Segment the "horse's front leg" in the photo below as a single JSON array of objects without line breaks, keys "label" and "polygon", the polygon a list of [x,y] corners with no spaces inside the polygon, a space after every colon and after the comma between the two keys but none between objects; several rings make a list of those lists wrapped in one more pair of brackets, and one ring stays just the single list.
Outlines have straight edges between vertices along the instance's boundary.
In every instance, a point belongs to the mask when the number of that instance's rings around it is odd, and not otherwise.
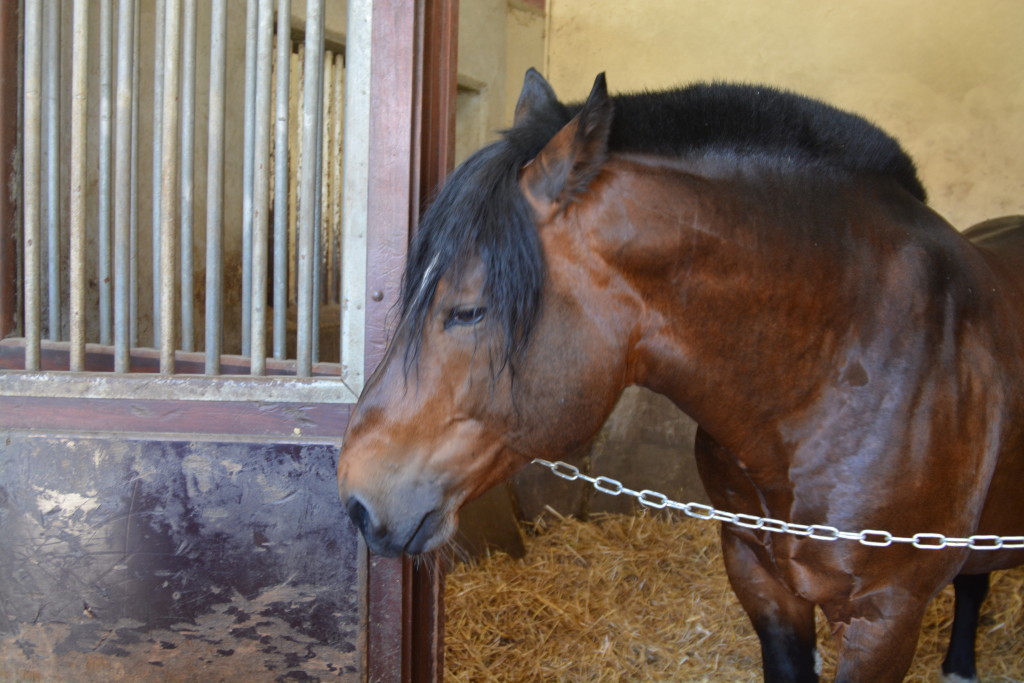
[{"label": "horse's front leg", "polygon": [[764,678],[767,683],[780,682],[818,682],[818,667],[815,636],[814,605],[796,595],[762,564],[754,545],[749,545],[736,530],[724,525],[722,531],[722,545],[725,564],[731,585],[749,617],[760,640]]},{"label": "horse's front leg", "polygon": [[823,604],[822,608],[832,627],[838,648],[838,660],[835,681],[839,683],[897,683],[903,680],[913,661],[923,618],[929,599],[910,595],[894,586],[871,595],[851,601]]}]

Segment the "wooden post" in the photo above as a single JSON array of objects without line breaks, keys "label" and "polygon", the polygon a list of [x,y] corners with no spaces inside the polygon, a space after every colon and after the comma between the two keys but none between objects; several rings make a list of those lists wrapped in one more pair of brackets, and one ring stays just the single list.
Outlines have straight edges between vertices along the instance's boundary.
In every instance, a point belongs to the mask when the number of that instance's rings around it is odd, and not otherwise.
[{"label": "wooden post", "polygon": [[[386,328],[387,317],[398,297],[399,279],[386,276],[401,271],[406,258],[409,237],[417,224],[423,198],[428,197],[452,168],[454,157],[454,115],[455,109],[458,0],[379,0],[373,3],[371,82],[371,109],[374,113],[370,134],[368,220],[368,256],[366,330],[366,372],[370,373],[382,357],[391,331]],[[443,674],[443,569],[431,558],[417,563],[404,559],[369,559],[368,610],[371,615],[402,615],[397,620],[373,618],[367,625],[367,662],[370,675],[379,680],[412,681],[441,681]]]}]

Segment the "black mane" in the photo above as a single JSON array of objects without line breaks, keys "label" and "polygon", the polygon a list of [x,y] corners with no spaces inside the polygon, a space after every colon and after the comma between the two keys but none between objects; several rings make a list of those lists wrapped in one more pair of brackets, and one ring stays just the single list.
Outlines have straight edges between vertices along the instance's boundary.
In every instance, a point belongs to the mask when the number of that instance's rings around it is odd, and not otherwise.
[{"label": "black mane", "polygon": [[[615,112],[609,143],[611,151],[630,151],[662,156],[680,156],[713,152],[748,154],[756,153],[822,163],[855,174],[868,174],[891,177],[919,201],[926,201],[926,193],[917,175],[914,163],[895,139],[864,118],[811,98],[763,86],[720,83],[701,83],[674,90],[613,96]],[[570,113],[575,114],[582,104],[569,106]]]},{"label": "black mane", "polygon": [[[496,141],[475,153],[454,171],[425,213],[411,246],[403,282],[400,325],[408,325],[407,370],[418,358],[423,327],[439,281],[444,275],[458,282],[472,257],[480,257],[486,272],[483,296],[488,323],[501,326],[505,345],[494,359],[496,370],[507,367],[514,372],[513,360],[526,344],[539,311],[545,275],[544,259],[531,208],[518,187],[519,172],[583,105],[563,105],[555,101],[541,111],[533,111]],[[820,163],[854,174],[887,175],[922,202],[926,196],[911,159],[894,139],[866,120],[813,99],[765,87],[727,84],[699,84],[677,90],[613,96],[614,113],[609,142],[610,150],[678,157],[704,153],[755,154]]]}]

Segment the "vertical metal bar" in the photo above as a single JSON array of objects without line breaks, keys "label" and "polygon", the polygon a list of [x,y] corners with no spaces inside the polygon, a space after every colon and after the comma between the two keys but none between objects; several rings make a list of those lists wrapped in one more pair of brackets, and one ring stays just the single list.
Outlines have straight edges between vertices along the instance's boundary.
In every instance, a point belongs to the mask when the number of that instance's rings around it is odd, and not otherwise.
[{"label": "vertical metal bar", "polygon": [[166,0],[155,0],[153,92],[154,96],[153,105],[152,202],[151,239],[152,261],[152,306],[151,317],[153,332],[153,346],[159,349],[162,336],[160,306],[160,270],[162,242],[161,228],[162,216],[162,194],[161,190],[163,174],[163,99],[165,52],[165,34]]},{"label": "vertical metal bar", "polygon": [[[334,104],[335,69],[333,55],[325,46],[323,87],[322,152],[321,171],[322,175],[321,190],[321,230],[323,249],[321,265],[322,275],[321,304],[330,303],[330,290],[333,284],[333,279],[330,267],[333,258],[331,239],[333,183],[333,149],[337,143],[334,137],[335,102]],[[314,364],[320,355],[314,354]]]},{"label": "vertical metal bar", "polygon": [[49,2],[44,5],[43,17],[45,38],[43,42],[45,71],[43,85],[45,139],[46,157],[45,180],[45,193],[46,197],[44,222],[46,227],[47,241],[48,339],[57,341],[61,338],[61,272],[60,205],[60,53],[61,2]]},{"label": "vertical metal bar", "polygon": [[365,374],[365,359],[367,271],[366,253],[369,193],[369,171],[371,112],[371,69],[373,4],[371,0],[348,0],[346,49],[345,54],[344,169],[343,173],[342,250],[345,255],[340,311],[341,319],[341,343],[340,356],[343,376],[347,384],[357,393],[362,390]]},{"label": "vertical metal bar", "polygon": [[40,366],[41,313],[40,286],[40,155],[41,132],[40,119],[42,52],[42,9],[39,1],[27,0],[24,9],[24,94],[23,113],[24,117],[23,150],[24,263],[24,302],[25,370],[38,370]]},{"label": "vertical metal bar", "polygon": [[[323,100],[321,171],[322,175],[321,188],[321,230],[322,250],[320,268],[322,272],[320,293],[318,295],[321,304],[329,303],[329,292],[333,281],[329,267],[332,258],[331,239],[333,161],[332,149],[336,143],[333,137],[334,103],[334,69],[333,54],[325,48],[324,59],[324,71],[322,96]],[[318,354],[314,354],[314,364],[319,359]],[[314,348],[319,345],[315,341]]]},{"label": "vertical metal bar", "polygon": [[98,253],[98,273],[97,282],[99,297],[99,342],[108,346],[112,340],[112,306],[111,241],[111,190],[112,111],[112,51],[113,46],[112,25],[112,0],[99,0],[99,66],[98,195],[97,241]]},{"label": "vertical metal bar", "polygon": [[318,124],[321,117],[320,88],[322,72],[323,34],[323,0],[310,0],[307,4],[307,16],[305,40],[305,57],[303,81],[303,105],[301,167],[298,215],[299,247],[297,321],[296,372],[298,376],[310,376],[312,364],[312,328],[314,248],[316,205],[317,162],[319,157],[319,143]]},{"label": "vertical metal bar", "polygon": [[134,40],[134,0],[120,0],[118,8],[117,35],[116,112],[114,181],[114,242],[113,246],[114,266],[114,372],[127,373],[130,368],[130,346],[129,323],[130,309],[131,185],[133,82],[132,48]]},{"label": "vertical metal bar", "polygon": [[139,112],[139,84],[140,14],[137,0],[132,0],[134,20],[132,58],[132,96],[130,195],[130,236],[129,259],[130,263],[129,286],[129,346],[135,348],[138,344],[139,302],[138,267],[139,263],[138,184]]},{"label": "vertical metal bar", "polygon": [[288,277],[288,301],[293,304],[297,301],[297,253],[297,235],[298,179],[298,171],[300,167],[301,135],[301,106],[302,69],[304,54],[304,45],[293,46],[294,51],[290,61],[290,94],[289,147],[290,151],[289,200],[288,257],[289,268]]},{"label": "vertical metal bar", "polygon": [[268,256],[267,251],[268,244],[269,174],[268,170],[270,135],[270,104],[273,28],[273,6],[271,0],[260,0],[257,57],[254,152],[252,262],[251,329],[251,373],[256,376],[265,374],[266,352],[266,313]]},{"label": "vertical metal bar", "polygon": [[258,39],[258,24],[259,0],[248,0],[246,20],[246,48],[244,114],[243,185],[242,236],[242,254],[241,351],[242,355],[247,356],[251,353],[252,241],[255,122],[256,104],[255,100]]},{"label": "vertical metal bar", "polygon": [[180,348],[186,351],[194,351],[194,294],[193,241],[194,171],[195,88],[195,64],[196,0],[184,0],[184,14],[182,31],[181,116],[180,219],[180,283],[181,327]]},{"label": "vertical metal bar", "polygon": [[86,226],[85,202],[86,182],[86,140],[88,55],[88,0],[75,0],[73,12],[71,132],[70,209],[70,346],[69,368],[73,371],[83,371],[85,364],[86,312],[85,232]]},{"label": "vertical metal bar", "polygon": [[211,12],[210,71],[209,95],[207,192],[206,260],[205,353],[205,372],[209,375],[219,374],[223,342],[223,206],[225,86],[226,52],[226,0],[214,0]]},{"label": "vertical metal bar", "polygon": [[276,86],[276,108],[274,153],[275,169],[274,195],[273,314],[273,358],[281,359],[285,358],[287,329],[288,241],[289,147],[288,148],[290,75],[291,67],[291,37],[290,32],[291,0],[279,0],[277,25]]},{"label": "vertical metal bar", "polygon": [[161,374],[173,374],[175,370],[175,353],[176,339],[175,298],[177,242],[175,190],[178,177],[178,156],[174,149],[178,124],[179,52],[180,18],[181,0],[167,0],[165,23],[164,67],[162,131],[163,166],[161,182],[161,208],[160,316],[161,320],[160,369]]},{"label": "vertical metal bar", "polygon": [[345,142],[343,132],[344,110],[344,86],[345,64],[343,55],[338,53],[335,57],[335,81],[334,96],[336,108],[333,116],[334,136],[332,173],[333,175],[332,190],[334,210],[331,217],[334,260],[331,270],[335,280],[332,290],[332,303],[341,304],[341,280],[344,261],[341,240],[343,183],[342,166]]},{"label": "vertical metal bar", "polygon": [[312,303],[310,325],[310,362],[315,363],[319,361],[320,318],[322,299],[323,269],[323,239],[322,218],[325,213],[323,209],[323,162],[325,155],[324,146],[328,139],[324,130],[327,123],[327,109],[324,94],[329,57],[325,58],[322,39],[323,31],[323,22],[321,22],[320,56],[318,62],[319,69],[318,98],[316,129],[316,151],[314,195],[313,244],[312,273]]}]

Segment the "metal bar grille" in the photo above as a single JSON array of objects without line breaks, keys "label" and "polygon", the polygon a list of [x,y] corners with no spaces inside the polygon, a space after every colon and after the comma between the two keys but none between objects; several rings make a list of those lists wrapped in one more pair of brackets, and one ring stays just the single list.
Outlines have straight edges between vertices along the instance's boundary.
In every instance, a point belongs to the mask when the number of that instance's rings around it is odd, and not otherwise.
[{"label": "metal bar grille", "polygon": [[322,41],[323,29],[322,7],[307,8],[307,26],[304,61],[304,78],[300,189],[298,209],[298,276],[299,282],[297,336],[297,349],[298,375],[307,377],[311,372],[312,354],[313,265],[315,257],[314,239],[315,235],[314,227],[316,204],[316,186],[319,180],[319,133],[321,126],[314,125],[321,112]]},{"label": "metal bar grille", "polygon": [[164,66],[166,0],[155,0],[152,36],[154,47],[152,75],[152,88],[153,92],[152,107],[152,157],[151,190],[151,264],[155,267],[151,267],[152,317],[152,347],[159,348],[161,335],[161,318],[154,313],[160,310],[160,271],[155,265],[161,263],[161,177],[163,161],[162,136],[155,132],[162,131]]},{"label": "metal bar grille", "polygon": [[134,19],[132,55],[132,77],[131,130],[130,193],[129,202],[130,206],[129,269],[129,344],[132,348],[138,345],[139,291],[139,211],[138,202],[139,136],[139,102],[141,97],[139,88],[140,78],[140,13],[136,2],[132,1]]},{"label": "metal bar grille", "polygon": [[175,309],[176,284],[175,279],[176,253],[178,240],[175,211],[175,195],[177,187],[178,157],[174,150],[178,119],[177,94],[179,82],[179,68],[180,0],[167,0],[164,20],[164,53],[161,126],[158,133],[161,137],[162,158],[160,192],[160,220],[159,305],[160,334],[159,341],[161,374],[173,374],[175,369],[176,322]]},{"label": "metal bar grille", "polygon": [[241,319],[241,353],[246,356],[250,355],[251,335],[252,240],[253,201],[254,145],[256,104],[255,99],[257,58],[258,18],[259,9],[258,0],[247,0],[246,9],[246,47],[244,111],[244,155],[243,178]]},{"label": "metal bar grille", "polygon": [[185,0],[184,7],[182,42],[181,128],[181,179],[180,200],[181,212],[180,235],[180,258],[181,350],[194,351],[194,264],[193,260],[194,242],[193,228],[194,190],[195,73],[196,51],[196,0]]},{"label": "metal bar grille", "polygon": [[[95,353],[110,353],[114,373],[138,372],[139,343],[149,343],[158,355],[160,374],[176,374],[179,358],[195,373],[191,352],[201,352],[203,373],[217,376],[227,355],[240,354],[255,377],[267,373],[267,360],[289,361],[296,376],[324,375],[326,359],[357,393],[362,380],[362,343],[354,339],[365,288],[365,208],[353,218],[342,212],[343,195],[365,196],[365,171],[348,159],[342,164],[346,111],[368,110],[365,88],[346,93],[356,104],[343,104],[345,59],[336,49],[324,47],[325,0],[248,0],[244,5],[223,0],[102,0],[98,3],[25,0],[22,175],[24,182],[20,296],[24,306],[21,327],[25,370],[40,370],[43,338],[49,364],[59,348],[67,352],[67,369],[81,373],[94,367]],[[61,134],[62,110],[71,126]],[[206,131],[196,131],[196,119],[206,120]],[[305,24],[294,18],[304,5]]]},{"label": "metal bar grille", "polygon": [[44,87],[45,116],[44,120],[46,161],[45,174],[45,219],[48,252],[47,273],[48,309],[48,340],[59,340],[61,327],[61,306],[51,304],[61,300],[60,182],[60,148],[59,141],[60,119],[60,42],[61,2],[45,3],[43,8],[44,26],[44,39],[43,44],[45,73]]},{"label": "metal bar grille", "polygon": [[[283,245],[287,243],[289,218],[288,205],[289,184],[288,180],[289,162],[288,156],[289,136],[291,51],[290,28],[291,0],[282,0],[279,4],[277,30],[277,43],[275,69],[276,87],[274,161],[274,245]],[[286,350],[286,306],[288,291],[288,261],[286,249],[274,248],[273,307],[274,316],[273,355],[275,359],[285,358]]]},{"label": "metal bar grille", "polygon": [[221,266],[223,255],[223,214],[221,210],[223,199],[224,149],[224,125],[225,107],[224,94],[227,26],[226,21],[226,0],[215,0],[212,6],[210,37],[211,35],[209,102],[207,145],[208,162],[207,173],[206,280],[205,341],[205,373],[211,375],[220,374],[220,358],[223,348],[223,272]]},{"label": "metal bar grille", "polygon": [[124,373],[129,371],[131,276],[131,212],[132,164],[133,78],[132,61],[135,36],[135,8],[132,2],[120,2],[118,9],[117,36],[116,119],[114,196],[117,200],[114,205],[114,270],[118,273],[126,273],[130,276],[114,278],[114,367],[116,372]]},{"label": "metal bar grille", "polygon": [[40,168],[40,112],[42,57],[41,44],[41,7],[31,3],[25,9],[25,29],[26,47],[24,55],[25,72],[24,77],[24,131],[23,135],[24,155],[23,177],[24,181],[24,276],[25,280],[24,295],[25,314],[24,321],[26,344],[25,360],[26,370],[39,369],[40,337],[40,217],[39,194]]},{"label": "metal bar grille", "polygon": [[112,249],[111,239],[112,167],[112,134],[113,122],[112,99],[113,48],[112,39],[112,0],[101,0],[99,4],[100,17],[99,24],[99,116],[98,209],[97,223],[98,229],[98,270],[97,285],[99,292],[99,338],[101,344],[110,345],[112,340],[112,286],[113,280],[111,259]]},{"label": "metal bar grille", "polygon": [[[342,248],[345,253],[355,249],[366,240],[365,227],[368,223],[368,202],[371,110],[369,98],[361,98],[353,95],[361,90],[369,91],[371,62],[370,41],[365,39],[349,44],[346,54],[346,70],[350,75],[346,80],[346,103],[344,115],[346,142],[344,149],[344,174]],[[366,323],[366,259],[355,259],[347,262],[342,274],[343,289],[348,293],[340,297],[341,321],[341,354],[343,370],[351,385],[362,387],[364,379],[363,356],[363,333]],[[369,18],[372,13],[372,0],[349,0],[350,31],[352,35],[372,36]],[[356,17],[364,17],[362,24],[355,21]]]},{"label": "metal bar grille", "polygon": [[[70,347],[69,368],[72,372],[85,370],[86,316],[86,234],[86,135],[88,84],[87,80],[89,23],[87,2],[76,2],[74,6],[72,48],[71,142],[70,221]],[[26,301],[26,311],[30,310]]]},{"label": "metal bar grille", "polygon": [[266,344],[266,286],[268,271],[267,241],[268,237],[269,177],[264,171],[268,166],[269,148],[272,38],[273,14],[271,0],[259,0],[257,30],[257,65],[256,72],[254,132],[253,136],[254,158],[252,238],[251,315],[251,341],[252,375],[259,376],[265,374]]}]

